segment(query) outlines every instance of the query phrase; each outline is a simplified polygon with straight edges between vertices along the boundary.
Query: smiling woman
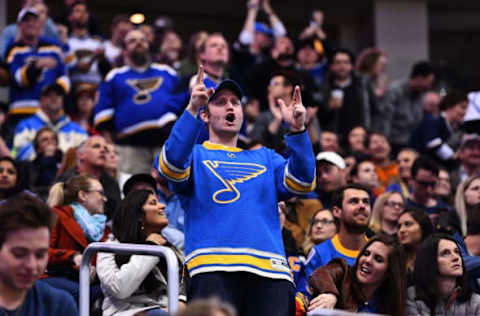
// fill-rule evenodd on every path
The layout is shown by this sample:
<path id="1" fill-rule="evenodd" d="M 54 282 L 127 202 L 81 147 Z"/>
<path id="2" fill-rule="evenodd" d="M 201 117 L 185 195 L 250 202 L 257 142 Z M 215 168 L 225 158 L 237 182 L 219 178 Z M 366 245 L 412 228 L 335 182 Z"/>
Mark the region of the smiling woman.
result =
<path id="1" fill-rule="evenodd" d="M 148 315 L 167 315 L 166 309 L 167 303 L 167 288 L 166 265 L 165 260 L 154 256 L 143 256 L 135 255 L 131 256 L 117 255 L 110 253 L 98 253 L 97 272 L 105 294 L 105 298 L 102 307 L 104 315 L 143 315 L 142 312 L 148 311 Z M 113 234 L 107 242 L 112 243 L 127 243 L 160 245 L 171 248 L 177 256 L 181 274 L 183 262 L 183 255 L 161 235 L 161 231 L 169 224 L 165 212 L 165 204 L 158 201 L 156 194 L 149 190 L 136 190 L 129 193 L 121 203 L 113 218 Z M 185 290 L 181 283 L 180 300 L 185 301 Z"/>
<path id="2" fill-rule="evenodd" d="M 403 248 L 394 237 L 383 235 L 372 237 L 361 251 L 353 267 L 349 266 L 344 259 L 334 259 L 329 264 L 314 271 L 310 278 L 309 285 L 312 298 L 308 305 L 309 311 L 319 308 L 325 308 L 330 309 L 334 308 L 354 312 L 364 312 L 386 314 L 397 316 L 404 315 L 405 301 L 405 269 Z M 299 310 L 297 305 L 297 315 L 302 314 Z"/>

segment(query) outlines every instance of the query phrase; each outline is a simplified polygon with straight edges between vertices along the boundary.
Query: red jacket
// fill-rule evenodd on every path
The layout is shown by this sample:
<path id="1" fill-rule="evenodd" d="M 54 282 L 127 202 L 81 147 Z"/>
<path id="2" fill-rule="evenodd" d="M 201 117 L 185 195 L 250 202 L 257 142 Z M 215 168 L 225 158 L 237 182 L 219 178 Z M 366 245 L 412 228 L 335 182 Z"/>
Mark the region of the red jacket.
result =
<path id="1" fill-rule="evenodd" d="M 49 253 L 49 265 L 67 265 L 73 268 L 77 268 L 73 263 L 72 256 L 78 253 L 82 253 L 88 245 L 88 242 L 82 229 L 73 216 L 73 211 L 72 207 L 68 205 L 58 207 L 54 207 L 53 209 L 57 216 L 57 221 L 52 231 L 48 255 Z M 110 231 L 108 227 L 106 227 L 102 239 L 99 241 L 105 241 Z"/>

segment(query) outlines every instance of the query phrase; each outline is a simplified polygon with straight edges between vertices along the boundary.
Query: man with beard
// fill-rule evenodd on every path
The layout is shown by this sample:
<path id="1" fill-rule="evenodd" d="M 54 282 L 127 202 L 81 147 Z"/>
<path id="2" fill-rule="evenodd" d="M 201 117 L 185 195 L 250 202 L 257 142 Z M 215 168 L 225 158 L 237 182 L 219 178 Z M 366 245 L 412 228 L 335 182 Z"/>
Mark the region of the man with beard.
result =
<path id="1" fill-rule="evenodd" d="M 71 34 L 67 42 L 70 48 L 71 52 L 75 57 L 73 61 L 68 64 L 71 74 L 72 84 L 85 83 L 99 84 L 103 76 L 100 69 L 103 69 L 103 74 L 109 71 L 109 64 L 105 56 L 105 52 L 102 41 L 98 37 L 93 37 L 89 34 L 88 27 L 89 14 L 87 6 L 85 2 L 76 1 L 70 9 L 69 20 L 71 27 Z"/>
<path id="2" fill-rule="evenodd" d="M 127 174 L 145 173 L 149 172 L 154 158 L 169 133 L 170 128 L 185 103 L 185 93 L 175 94 L 179 80 L 175 71 L 169 66 L 151 63 L 148 42 L 145 34 L 137 30 L 132 30 L 126 35 L 124 57 L 127 64 L 123 67 L 114 69 L 106 76 L 99 89 L 99 100 L 94 109 L 94 124 L 106 137 L 112 139 L 117 145 L 119 156 L 119 170 Z"/>
<path id="3" fill-rule="evenodd" d="M 367 241 L 366 232 L 368 225 L 371 211 L 370 202 L 370 190 L 365 186 L 358 184 L 350 184 L 337 191 L 334 197 L 333 205 L 332 209 L 334 216 L 338 222 L 339 229 L 337 234 L 332 238 L 321 243 L 313 247 L 308 256 L 306 264 L 304 269 L 301 273 L 300 279 L 297 285 L 297 291 L 301 293 L 306 293 L 306 286 L 309 277 L 314 270 L 326 264 L 335 258 L 342 258 L 346 260 L 349 265 L 353 266 L 355 260 L 359 254 L 359 250 L 363 248 Z"/>
<path id="4" fill-rule="evenodd" d="M 355 62 L 353 53 L 345 49 L 337 49 L 332 54 L 330 59 L 329 70 L 320 92 L 320 107 L 318 113 L 318 117 L 322 128 L 332 131 L 346 139 L 348 131 L 359 125 L 365 126 L 369 130 L 372 126 L 373 120 L 372 115 L 375 111 L 376 107 L 376 102 L 374 94 L 372 90 L 369 86 L 354 74 L 354 64 Z"/>

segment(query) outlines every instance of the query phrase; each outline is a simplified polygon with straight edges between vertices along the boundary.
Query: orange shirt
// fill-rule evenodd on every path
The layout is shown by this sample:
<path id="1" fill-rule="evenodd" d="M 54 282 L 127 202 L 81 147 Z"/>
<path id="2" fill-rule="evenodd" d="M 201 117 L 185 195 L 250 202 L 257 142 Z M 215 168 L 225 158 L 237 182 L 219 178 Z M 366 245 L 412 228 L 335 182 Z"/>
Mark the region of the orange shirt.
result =
<path id="1" fill-rule="evenodd" d="M 380 184 L 382 193 L 388 185 L 397 180 L 398 180 L 398 168 L 397 163 L 393 162 L 388 165 L 383 167 L 377 165 L 376 167 L 376 171 Z"/>

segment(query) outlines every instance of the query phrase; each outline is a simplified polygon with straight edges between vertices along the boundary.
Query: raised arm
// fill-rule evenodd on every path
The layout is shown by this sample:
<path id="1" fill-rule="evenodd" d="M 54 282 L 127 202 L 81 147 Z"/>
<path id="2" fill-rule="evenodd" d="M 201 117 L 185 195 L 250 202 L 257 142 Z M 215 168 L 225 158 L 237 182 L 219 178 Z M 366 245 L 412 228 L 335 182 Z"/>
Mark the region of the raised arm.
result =
<path id="1" fill-rule="evenodd" d="M 180 192 L 184 189 L 190 177 L 190 168 L 192 152 L 198 135 L 203 124 L 197 117 L 201 107 L 206 105 L 209 98 L 214 92 L 213 88 L 207 89 L 204 83 L 204 73 L 203 66 L 200 65 L 195 84 L 192 89 L 190 100 L 184 112 L 174 126 L 169 136 L 157 158 L 156 164 L 158 170 L 162 176 L 169 180 L 176 192 Z"/>
<path id="2" fill-rule="evenodd" d="M 311 143 L 305 127 L 306 117 L 306 110 L 302 102 L 300 87 L 296 86 L 294 90 L 292 100 L 288 105 L 282 100 L 277 100 L 282 114 L 283 121 L 287 123 L 289 127 L 290 133 L 284 136 L 291 153 L 285 164 L 281 165 L 281 170 L 277 170 L 277 179 L 281 179 L 283 187 L 290 193 L 303 195 L 311 192 L 315 186 L 315 159 Z"/>

